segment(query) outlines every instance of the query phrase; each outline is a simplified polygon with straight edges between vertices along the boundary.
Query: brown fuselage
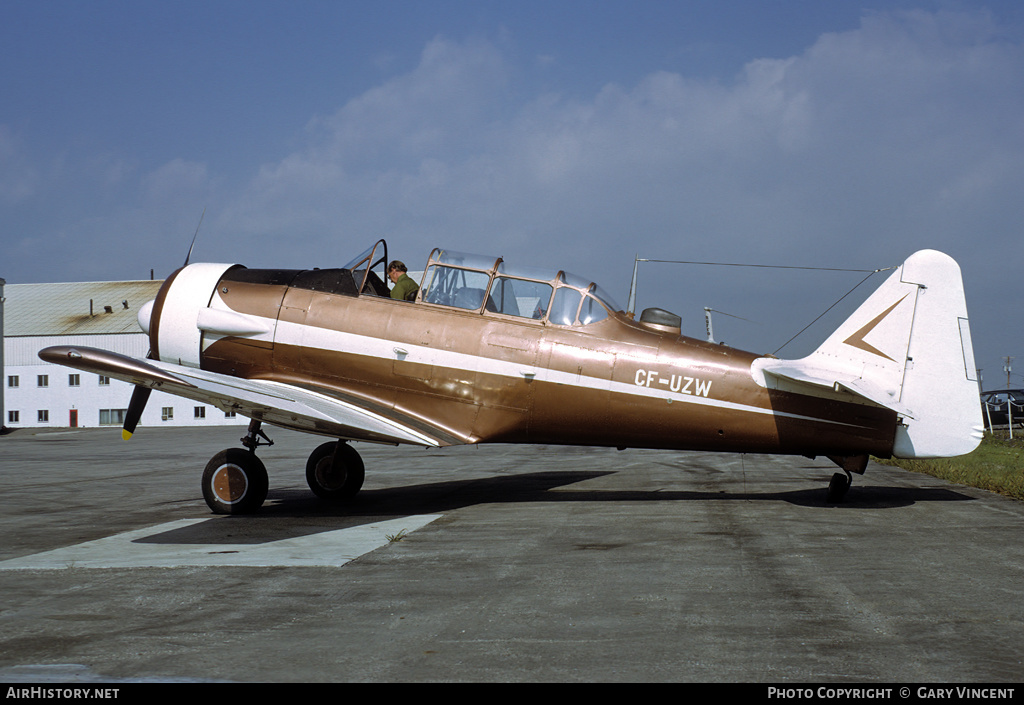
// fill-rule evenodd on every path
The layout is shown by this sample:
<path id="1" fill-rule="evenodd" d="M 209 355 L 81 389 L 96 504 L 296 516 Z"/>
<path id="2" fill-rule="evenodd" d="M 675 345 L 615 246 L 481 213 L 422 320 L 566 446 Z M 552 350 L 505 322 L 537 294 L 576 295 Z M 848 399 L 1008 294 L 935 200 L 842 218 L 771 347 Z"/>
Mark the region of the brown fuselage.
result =
<path id="1" fill-rule="evenodd" d="M 274 283 L 235 280 L 228 274 L 218 283 L 217 295 L 230 310 L 273 322 L 273 334 L 256 338 L 229 336 L 205 342 L 200 362 L 202 369 L 243 378 L 274 381 L 306 388 L 362 407 L 415 428 L 443 445 L 467 443 L 530 443 L 847 456 L 867 453 L 885 457 L 891 453 L 897 421 L 897 413 L 882 407 L 767 389 L 754 382 L 749 367 L 758 355 L 699 341 L 634 322 L 620 312 L 591 325 L 560 326 L 543 321 L 419 302 L 409 303 L 371 294 L 339 293 Z"/>

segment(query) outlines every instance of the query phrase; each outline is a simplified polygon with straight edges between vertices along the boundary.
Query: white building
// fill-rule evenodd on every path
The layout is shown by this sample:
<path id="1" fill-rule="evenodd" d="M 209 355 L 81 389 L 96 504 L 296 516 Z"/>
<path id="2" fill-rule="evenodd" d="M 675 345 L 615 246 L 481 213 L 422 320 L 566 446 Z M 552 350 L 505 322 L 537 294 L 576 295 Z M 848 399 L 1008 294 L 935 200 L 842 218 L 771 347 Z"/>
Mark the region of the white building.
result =
<path id="1" fill-rule="evenodd" d="M 138 325 L 137 316 L 140 306 L 156 297 L 161 281 L 107 282 L 32 284 L 7 284 L 0 289 L 5 300 L 0 318 L 3 337 L 3 352 L 0 361 L 3 388 L 0 409 L 4 416 L 0 425 L 11 428 L 121 426 L 133 389 L 132 385 L 105 377 L 47 363 L 38 358 L 38 351 L 51 345 L 72 345 L 100 348 L 142 359 L 148 354 L 149 341 Z M 205 405 L 154 390 L 138 426 L 161 426 L 247 424 L 247 419 L 227 414 L 213 406 Z"/>

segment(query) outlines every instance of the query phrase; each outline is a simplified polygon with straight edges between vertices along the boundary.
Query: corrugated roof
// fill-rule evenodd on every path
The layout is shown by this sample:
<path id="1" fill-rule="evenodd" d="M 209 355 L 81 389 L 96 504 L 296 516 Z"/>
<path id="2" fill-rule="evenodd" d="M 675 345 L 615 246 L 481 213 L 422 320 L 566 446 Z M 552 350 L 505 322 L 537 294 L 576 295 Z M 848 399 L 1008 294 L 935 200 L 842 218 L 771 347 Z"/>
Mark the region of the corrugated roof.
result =
<path id="1" fill-rule="evenodd" d="M 51 335 L 84 335 L 134 333 L 140 332 L 137 320 L 138 311 L 143 304 L 155 298 L 163 281 L 144 280 L 140 281 L 26 284 L 8 284 L 3 288 L 6 299 L 4 310 L 4 337 Z M 90 315 L 90 300 L 93 309 Z"/>

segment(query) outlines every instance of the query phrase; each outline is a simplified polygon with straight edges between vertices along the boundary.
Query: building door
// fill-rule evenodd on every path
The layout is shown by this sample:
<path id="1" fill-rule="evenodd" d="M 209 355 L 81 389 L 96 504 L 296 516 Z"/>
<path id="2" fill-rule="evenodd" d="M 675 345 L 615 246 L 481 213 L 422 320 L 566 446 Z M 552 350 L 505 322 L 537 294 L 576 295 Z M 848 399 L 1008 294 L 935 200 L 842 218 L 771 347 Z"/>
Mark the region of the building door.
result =
<path id="1" fill-rule="evenodd" d="M 69 426 L 73 428 L 78 428 L 78 412 L 75 408 L 69 411 Z"/>

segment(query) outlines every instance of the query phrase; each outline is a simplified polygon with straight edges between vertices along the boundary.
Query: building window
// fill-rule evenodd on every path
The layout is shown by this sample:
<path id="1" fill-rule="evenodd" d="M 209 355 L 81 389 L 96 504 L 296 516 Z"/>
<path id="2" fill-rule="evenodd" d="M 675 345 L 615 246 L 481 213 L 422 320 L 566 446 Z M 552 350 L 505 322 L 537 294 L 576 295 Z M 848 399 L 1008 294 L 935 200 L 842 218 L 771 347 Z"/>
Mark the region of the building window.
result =
<path id="1" fill-rule="evenodd" d="M 80 374 L 69 374 L 68 379 L 68 383 L 70 387 L 76 387 L 80 386 Z"/>
<path id="2" fill-rule="evenodd" d="M 20 423 L 20 412 L 17 410 L 8 410 L 8 422 L 13 424 Z"/>
<path id="3" fill-rule="evenodd" d="M 110 377 L 101 375 L 100 377 L 99 375 L 99 386 L 109 386 L 110 384 Z"/>
<path id="4" fill-rule="evenodd" d="M 233 410 L 228 410 L 230 411 L 225 411 L 224 414 L 226 419 L 235 419 L 236 417 L 236 412 Z"/>
<path id="5" fill-rule="evenodd" d="M 201 420 L 205 419 L 205 407 L 201 406 L 196 406 L 194 412 L 194 418 L 197 420 Z"/>
<path id="6" fill-rule="evenodd" d="M 162 421 L 169 421 L 173 420 L 173 407 L 162 407 Z"/>
<path id="7" fill-rule="evenodd" d="M 37 375 L 37 387 L 48 387 L 48 375 Z"/>
<path id="8" fill-rule="evenodd" d="M 127 409 L 101 409 L 99 412 L 99 424 L 108 426 L 115 425 L 123 425 Z"/>
<path id="9" fill-rule="evenodd" d="M 48 410 L 38 410 L 37 415 L 37 423 L 49 423 Z"/>
<path id="10" fill-rule="evenodd" d="M 18 388 L 20 383 L 19 376 L 15 375 L 10 375 L 12 376 L 8 376 L 8 387 L 13 388 Z"/>

